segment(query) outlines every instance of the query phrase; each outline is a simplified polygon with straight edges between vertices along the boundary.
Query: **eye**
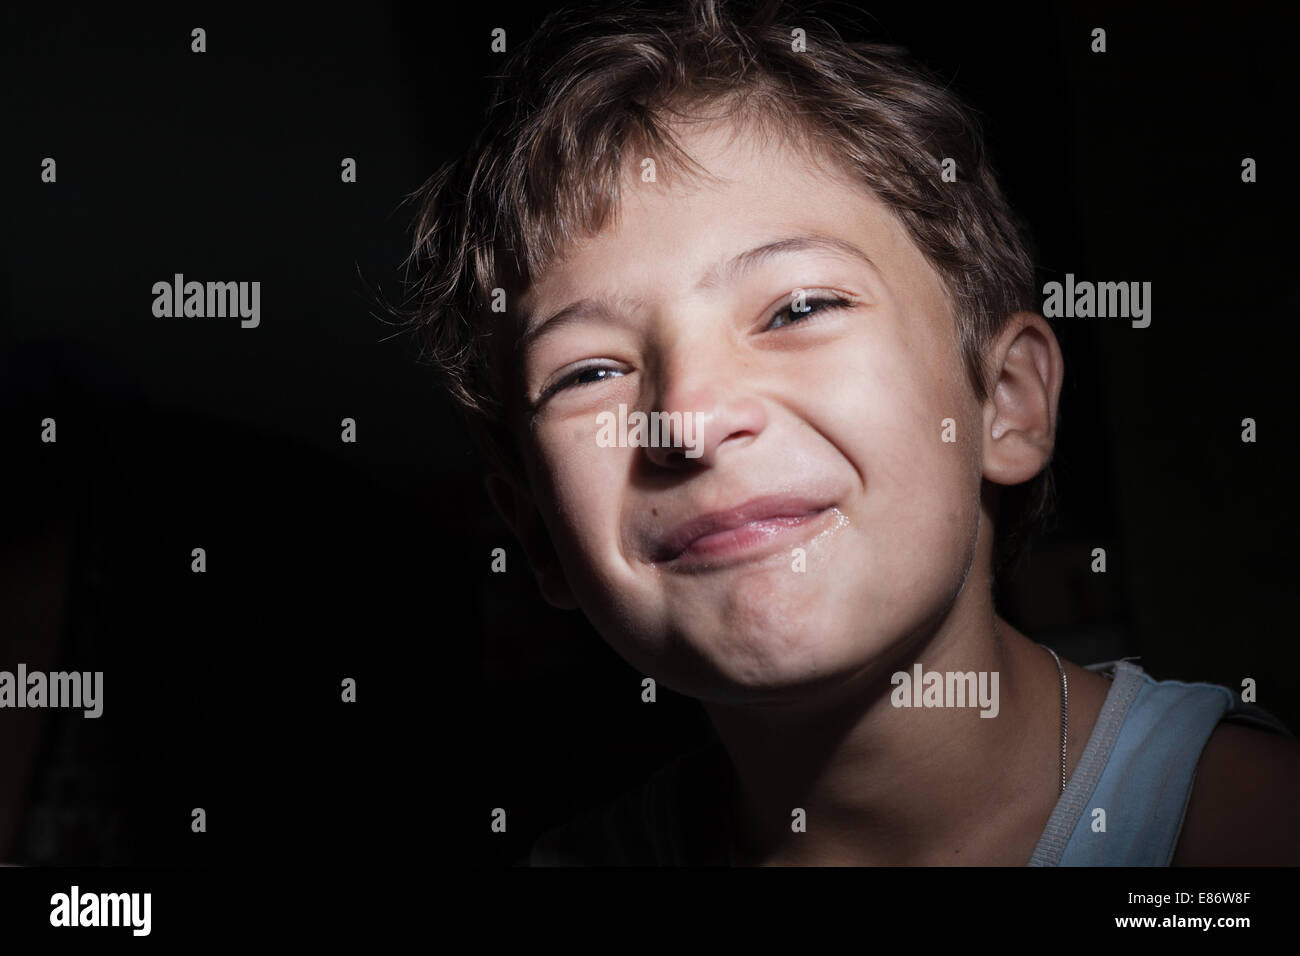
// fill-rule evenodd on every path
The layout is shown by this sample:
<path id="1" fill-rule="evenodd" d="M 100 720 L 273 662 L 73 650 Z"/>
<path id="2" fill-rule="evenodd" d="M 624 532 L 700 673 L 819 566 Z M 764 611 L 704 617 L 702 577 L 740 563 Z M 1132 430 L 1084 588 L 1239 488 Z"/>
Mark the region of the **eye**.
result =
<path id="1" fill-rule="evenodd" d="M 840 295 L 804 293 L 802 303 L 792 294 L 789 304 L 774 313 L 764 331 L 791 325 L 808 319 L 819 313 L 850 307 L 855 303 L 851 300 Z M 796 310 L 795 305 L 803 305 L 804 311 Z"/>
<path id="2" fill-rule="evenodd" d="M 607 379 L 621 376 L 625 373 L 620 370 L 604 366 L 588 366 L 575 370 L 544 390 L 541 398 L 545 398 L 562 390 L 594 384 Z"/>

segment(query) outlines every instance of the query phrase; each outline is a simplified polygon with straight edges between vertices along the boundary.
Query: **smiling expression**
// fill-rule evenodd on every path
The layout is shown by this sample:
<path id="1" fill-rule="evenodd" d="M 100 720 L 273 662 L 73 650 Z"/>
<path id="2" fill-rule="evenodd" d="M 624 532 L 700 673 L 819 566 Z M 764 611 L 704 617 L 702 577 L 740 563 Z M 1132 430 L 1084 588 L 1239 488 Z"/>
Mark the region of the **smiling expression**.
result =
<path id="1" fill-rule="evenodd" d="M 864 187 L 799 152 L 718 123 L 680 130 L 681 143 L 717 179 L 648 184 L 630 171 L 615 218 L 597 235 L 577 243 L 521 296 L 520 388 L 526 400 L 522 446 L 532 492 L 572 596 L 611 645 L 634 666 L 679 691 L 705 699 L 738 700 L 796 691 L 866 664 L 947 614 L 965 584 L 980 533 L 980 406 L 966 376 L 951 304 L 941 280 L 892 213 Z M 671 447 L 601 447 L 596 418 L 619 407 L 694 415 L 702 440 L 698 458 Z M 943 442 L 944 419 L 953 419 L 957 442 Z"/>

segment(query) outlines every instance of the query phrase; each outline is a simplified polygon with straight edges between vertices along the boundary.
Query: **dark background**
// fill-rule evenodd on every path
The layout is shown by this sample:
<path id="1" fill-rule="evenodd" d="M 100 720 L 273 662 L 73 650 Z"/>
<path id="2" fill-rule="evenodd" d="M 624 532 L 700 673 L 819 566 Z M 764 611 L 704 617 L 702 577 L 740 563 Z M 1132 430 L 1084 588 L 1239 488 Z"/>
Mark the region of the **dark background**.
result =
<path id="1" fill-rule="evenodd" d="M 129 16 L 43 5 L 4 13 L 0 377 L 3 519 L 0 529 L 0 668 L 104 670 L 105 716 L 87 721 L 77 712 L 0 711 L 0 861 L 57 863 L 370 862 L 399 858 L 493 864 L 519 858 L 539 831 L 633 784 L 705 732 L 699 705 L 662 688 L 657 707 L 641 705 L 637 675 L 579 617 L 545 607 L 508 532 L 489 509 L 467 441 L 408 340 L 382 321 L 381 297 L 398 300 L 411 210 L 400 203 L 444 159 L 465 147 L 503 60 L 488 49 L 493 26 L 518 46 L 549 6 L 484 2 L 471 7 L 367 5 L 284 14 L 264 6 L 245 16 L 202 6 Z M 1119 319 L 1058 321 L 1068 367 L 1055 468 L 1060 500 L 1056 522 L 1000 596 L 1012 623 L 1083 664 L 1133 654 L 1157 678 L 1259 683 L 1259 704 L 1300 726 L 1300 661 L 1294 635 L 1297 266 L 1293 55 L 1285 26 L 1264 14 L 1176 20 L 1122 8 L 904 5 L 823 6 L 846 33 L 900 43 L 944 75 L 981 113 L 1004 188 L 1034 230 L 1042 282 L 1064 278 L 1153 282 L 1153 324 L 1141 330 Z M 237 319 L 155 319 L 151 286 L 179 272 L 193 279 L 262 282 L 262 325 L 242 330 Z M 488 832 L 491 808 L 509 811 L 507 836 Z M 490 574 L 490 551 L 507 548 L 509 573 Z M 1109 573 L 1090 573 L 1091 548 L 1106 547 Z M 1088 52 L 1092 27 L 1107 29 L 1108 53 Z M 208 573 L 190 573 L 191 548 L 207 548 Z M 57 418 L 58 444 L 39 442 L 43 417 Z M 358 703 L 340 703 L 340 680 L 358 679 Z M 208 810 L 208 833 L 190 833 L 191 808 Z M 358 183 L 340 183 L 341 158 L 357 159 Z M 358 443 L 340 443 L 341 418 L 357 419 Z M 1242 417 L 1257 419 L 1258 443 L 1240 442 Z M 44 156 L 58 160 L 58 183 L 39 181 Z M 1244 156 L 1258 160 L 1258 183 L 1240 182 Z M 189 52 L 194 26 L 207 29 L 208 52 Z"/>

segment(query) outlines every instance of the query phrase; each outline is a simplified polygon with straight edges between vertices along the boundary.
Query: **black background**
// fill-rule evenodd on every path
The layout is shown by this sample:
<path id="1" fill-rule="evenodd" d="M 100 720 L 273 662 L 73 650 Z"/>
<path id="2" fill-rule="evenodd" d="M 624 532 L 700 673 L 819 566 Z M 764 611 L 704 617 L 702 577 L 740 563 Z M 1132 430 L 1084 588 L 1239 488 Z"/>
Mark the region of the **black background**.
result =
<path id="1" fill-rule="evenodd" d="M 494 26 L 518 46 L 549 7 L 485 2 L 468 9 L 422 5 L 232 13 L 217 5 L 132 14 L 43 6 L 3 15 L 3 259 L 0 340 L 4 506 L 0 538 L 0 668 L 104 670 L 105 717 L 0 712 L 0 761 L 17 771 L 36 761 L 16 825 L 0 810 L 0 860 L 52 863 L 359 862 L 415 857 L 493 864 L 518 859 L 539 831 L 637 782 L 705 730 L 698 704 L 662 689 L 656 707 L 641 704 L 637 675 L 577 616 L 545 607 L 509 534 L 490 509 L 467 441 L 408 340 L 383 321 L 382 297 L 398 301 L 411 210 L 401 199 L 468 140 L 503 61 L 488 48 Z M 847 33 L 900 43 L 944 75 L 982 115 L 1002 183 L 1037 239 L 1041 278 L 1153 282 L 1151 327 L 1101 319 L 1057 322 L 1068 367 L 1055 472 L 1061 500 L 1056 525 L 999 597 L 1011 622 L 1081 663 L 1134 654 L 1157 678 L 1259 683 L 1259 703 L 1295 727 L 1300 723 L 1300 665 L 1294 617 L 1297 280 L 1294 57 L 1285 25 L 1265 14 L 1178 19 L 1123 8 L 906 5 L 823 6 Z M 242 330 L 237 319 L 155 319 L 151 286 L 179 272 L 193 279 L 262 282 L 262 325 Z M 508 835 L 488 832 L 492 807 L 509 811 Z M 509 573 L 490 574 L 490 550 L 507 548 Z M 1106 547 L 1109 573 L 1090 573 L 1091 548 Z M 190 833 L 190 808 L 208 810 L 208 833 Z M 58 444 L 39 442 L 43 417 L 58 419 Z M 358 679 L 358 703 L 340 703 L 339 681 Z M 208 573 L 190 573 L 191 548 L 207 548 Z M 341 418 L 357 419 L 358 443 L 339 442 Z M 1108 53 L 1089 52 L 1092 27 L 1107 29 Z M 342 157 L 357 159 L 358 183 L 340 183 Z M 207 30 L 207 53 L 190 53 L 190 29 Z M 1242 418 L 1257 419 L 1258 443 L 1240 442 Z M 58 183 L 40 182 L 43 157 L 57 159 Z M 1241 183 L 1244 156 L 1258 160 L 1258 183 Z M 12 729 L 40 725 L 35 751 Z"/>

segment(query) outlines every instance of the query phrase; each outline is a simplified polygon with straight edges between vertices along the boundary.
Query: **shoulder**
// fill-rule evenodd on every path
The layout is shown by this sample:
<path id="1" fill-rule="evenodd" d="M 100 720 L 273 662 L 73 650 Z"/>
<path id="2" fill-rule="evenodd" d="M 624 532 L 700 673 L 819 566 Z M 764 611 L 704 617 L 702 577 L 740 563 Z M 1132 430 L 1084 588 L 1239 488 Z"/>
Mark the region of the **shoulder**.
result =
<path id="1" fill-rule="evenodd" d="M 677 761 L 671 761 L 644 781 L 544 832 L 535 842 L 530 853 L 530 864 L 534 866 L 604 866 L 655 865 L 671 852 L 666 845 L 666 801 L 671 799 L 677 784 Z"/>
<path id="2" fill-rule="evenodd" d="M 719 798 L 719 774 L 723 772 L 721 744 L 714 741 L 670 759 L 643 782 L 625 790 L 616 797 L 544 833 L 534 843 L 529 855 L 530 866 L 647 866 L 684 865 L 711 859 L 716 851 L 712 809 Z"/>
<path id="3" fill-rule="evenodd" d="M 546 831 L 535 841 L 529 854 L 529 865 L 534 866 L 613 866 L 639 863 L 654 855 L 651 839 L 655 829 L 652 821 L 647 818 L 647 795 L 651 785 L 645 784 L 627 790 L 615 798 L 589 809 Z"/>
<path id="4" fill-rule="evenodd" d="M 533 844 L 528 855 L 528 866 L 569 866 L 600 865 L 608 863 L 611 855 L 603 819 L 606 808 L 599 808 L 582 814 L 550 828 L 540 835 Z"/>
<path id="5" fill-rule="evenodd" d="M 1172 866 L 1243 866 L 1300 864 L 1300 741 L 1279 734 L 1223 721 L 1216 726 L 1202 751 Z"/>

